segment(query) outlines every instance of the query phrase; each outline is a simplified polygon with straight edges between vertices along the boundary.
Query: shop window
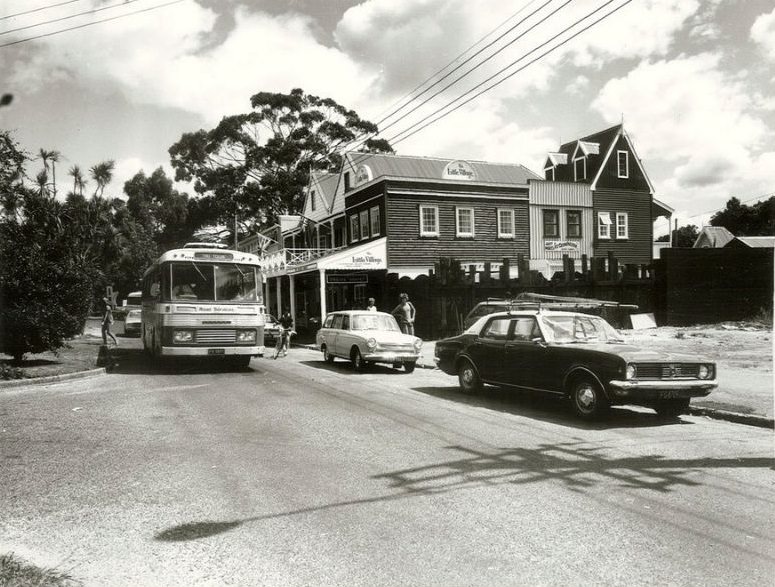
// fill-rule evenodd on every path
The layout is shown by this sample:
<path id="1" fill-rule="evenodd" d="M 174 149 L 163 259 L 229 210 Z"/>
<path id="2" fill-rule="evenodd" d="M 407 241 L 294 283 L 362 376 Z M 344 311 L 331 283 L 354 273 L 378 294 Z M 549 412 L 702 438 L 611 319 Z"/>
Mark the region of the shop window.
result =
<path id="1" fill-rule="evenodd" d="M 366 284 L 354 284 L 354 303 L 357 308 L 365 307 L 366 293 Z"/>
<path id="2" fill-rule="evenodd" d="M 555 238 L 559 237 L 559 210 L 543 210 L 543 232 L 544 238 Z"/>
<path id="3" fill-rule="evenodd" d="M 360 240 L 359 221 L 359 217 L 356 213 L 350 216 L 350 230 L 351 236 L 350 241 L 353 242 Z"/>
<path id="4" fill-rule="evenodd" d="M 439 237 L 438 216 L 438 208 L 435 206 L 419 206 L 420 235 L 422 237 Z"/>
<path id="5" fill-rule="evenodd" d="M 359 213 L 360 221 L 361 240 L 368 239 L 370 235 L 369 230 L 369 214 L 368 210 L 364 210 Z"/>
<path id="6" fill-rule="evenodd" d="M 380 210 L 379 206 L 375 206 L 370 209 L 371 234 L 372 238 L 380 235 L 381 227 L 380 214 Z"/>
<path id="7" fill-rule="evenodd" d="M 456 237 L 474 237 L 475 233 L 474 226 L 475 222 L 474 217 L 474 208 L 462 208 L 458 207 L 456 210 Z"/>
<path id="8" fill-rule="evenodd" d="M 570 210 L 566 212 L 567 235 L 568 238 L 581 238 L 582 232 L 581 220 L 582 216 L 580 211 Z"/>
<path id="9" fill-rule="evenodd" d="M 515 229 L 514 210 L 506 209 L 498 209 L 497 213 L 498 215 L 498 238 L 514 238 L 515 234 Z"/>

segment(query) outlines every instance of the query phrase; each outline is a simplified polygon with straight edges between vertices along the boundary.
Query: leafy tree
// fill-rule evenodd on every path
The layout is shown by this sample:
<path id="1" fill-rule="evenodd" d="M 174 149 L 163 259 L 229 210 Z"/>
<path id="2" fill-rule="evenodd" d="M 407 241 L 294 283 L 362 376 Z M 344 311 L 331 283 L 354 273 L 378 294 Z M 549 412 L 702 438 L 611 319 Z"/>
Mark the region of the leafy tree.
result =
<path id="1" fill-rule="evenodd" d="M 725 209 L 714 214 L 710 221 L 711 225 L 725 227 L 736 236 L 762 236 L 775 235 L 775 196 L 750 206 L 741 203 L 738 198 L 732 197 L 727 201 Z"/>
<path id="2" fill-rule="evenodd" d="M 195 190 L 204 196 L 191 212 L 191 217 L 204 223 L 231 226 L 235 217 L 248 225 L 275 221 L 279 214 L 299 212 L 302 202 L 302 193 L 312 170 L 339 171 L 343 157 L 338 150 L 364 134 L 376 134 L 378 127 L 330 99 L 307 94 L 302 89 L 293 89 L 289 94 L 261 92 L 251 97 L 251 112 L 224 117 L 215 128 L 185 134 L 169 150 L 172 164 L 176 171 L 176 180 L 193 181 Z M 387 141 L 373 139 L 366 142 L 362 150 L 378 152 L 393 152 Z"/>
<path id="3" fill-rule="evenodd" d="M 17 213 L 22 182 L 25 176 L 24 167 L 27 156 L 20 148 L 9 132 L 0 130 L 0 202 L 2 217 L 13 216 Z"/>
<path id="4" fill-rule="evenodd" d="M 55 198 L 57 194 L 56 179 L 56 164 L 59 160 L 61 156 L 61 152 L 54 150 L 39 149 L 39 156 L 43 163 L 44 168 L 43 170 L 46 181 L 47 181 L 49 169 L 51 170 L 52 176 L 52 180 L 51 184 L 53 188 L 53 195 Z M 45 186 L 45 192 L 49 191 L 47 182 Z"/>
<path id="5" fill-rule="evenodd" d="M 70 169 L 68 173 L 73 179 L 73 194 L 83 195 L 83 191 L 86 183 L 83 173 L 81 169 L 78 165 L 73 165 Z"/>
<path id="6" fill-rule="evenodd" d="M 699 228 L 695 225 L 689 225 L 678 228 L 677 230 L 673 230 L 671 234 L 662 236 L 657 238 L 657 242 L 673 242 L 672 247 L 683 248 L 692 248 L 699 234 Z"/>
<path id="7" fill-rule="evenodd" d="M 81 331 L 90 306 L 95 269 L 88 261 L 83 244 L 68 224 L 62 221 L 66 205 L 29 189 L 21 188 L 19 206 L 23 211 L 22 215 L 7 216 L 0 220 L 0 352 L 11 355 L 16 363 L 21 363 L 25 354 L 59 349 L 71 337 Z"/>

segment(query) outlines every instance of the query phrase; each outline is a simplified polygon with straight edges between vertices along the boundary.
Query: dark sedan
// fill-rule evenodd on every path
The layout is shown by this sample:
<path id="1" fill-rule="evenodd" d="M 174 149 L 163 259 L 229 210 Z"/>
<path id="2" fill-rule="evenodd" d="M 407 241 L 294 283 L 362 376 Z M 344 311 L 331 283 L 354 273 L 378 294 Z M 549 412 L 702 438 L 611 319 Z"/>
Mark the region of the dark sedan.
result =
<path id="1" fill-rule="evenodd" d="M 602 318 L 581 313 L 544 310 L 522 310 L 492 314 L 481 318 L 460 335 L 439 341 L 435 348 L 435 362 L 445 373 L 458 376 L 461 388 L 468 393 L 478 391 L 483 383 L 551 393 L 568 397 L 577 415 L 585 420 L 599 418 L 612 404 L 633 404 L 651 407 L 662 416 L 675 417 L 688 411 L 690 398 L 707 396 L 717 385 L 715 364 L 698 358 L 645 350 L 626 344 L 619 333 Z"/>

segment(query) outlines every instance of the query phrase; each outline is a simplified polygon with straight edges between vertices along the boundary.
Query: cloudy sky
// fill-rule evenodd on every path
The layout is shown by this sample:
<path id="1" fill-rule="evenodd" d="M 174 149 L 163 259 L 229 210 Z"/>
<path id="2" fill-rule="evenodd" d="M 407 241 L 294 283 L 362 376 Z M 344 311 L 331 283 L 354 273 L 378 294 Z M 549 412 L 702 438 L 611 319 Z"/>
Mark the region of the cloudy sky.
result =
<path id="1" fill-rule="evenodd" d="M 124 180 L 139 171 L 170 165 L 167 150 L 183 133 L 213 126 L 224 115 L 248 111 L 250 96 L 260 91 L 287 92 L 294 87 L 332 98 L 379 125 L 398 153 L 520 163 L 540 173 L 546 153 L 562 143 L 624 121 L 657 191 L 656 196 L 676 209 L 680 222 L 702 223 L 731 196 L 752 202 L 775 191 L 775 9 L 769 0 L 34 0 L 0 1 L 0 92 L 15 94 L 13 104 L 0 109 L 0 128 L 10 129 L 31 154 L 42 148 L 61 151 L 64 166 L 89 167 L 102 160 L 115 159 L 118 174 L 106 193 L 120 196 Z M 413 135 L 399 134 L 423 119 L 433 120 L 492 84 L 506 80 Z M 400 111 L 391 115 L 423 81 L 429 85 L 476 53 L 481 52 Z M 445 87 L 486 58 L 486 62 L 449 87 Z M 494 75 L 475 92 L 451 102 Z M 602 17 L 606 18 L 576 36 L 570 36 Z"/>

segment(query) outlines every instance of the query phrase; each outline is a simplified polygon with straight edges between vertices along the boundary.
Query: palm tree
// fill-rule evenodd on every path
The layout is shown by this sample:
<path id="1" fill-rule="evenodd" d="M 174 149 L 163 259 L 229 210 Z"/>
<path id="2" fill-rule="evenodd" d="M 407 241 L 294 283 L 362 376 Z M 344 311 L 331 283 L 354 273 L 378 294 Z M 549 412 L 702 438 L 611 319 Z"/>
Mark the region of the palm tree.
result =
<path id="1" fill-rule="evenodd" d="M 73 179 L 74 182 L 73 187 L 73 193 L 83 196 L 83 192 L 86 182 L 83 176 L 82 171 L 78 165 L 74 165 L 69 169 L 69 174 Z"/>
<path id="2" fill-rule="evenodd" d="M 97 185 L 94 196 L 101 197 L 107 184 L 112 180 L 113 173 L 116 161 L 110 160 L 95 164 L 90 170 L 91 175 Z"/>
<path id="3" fill-rule="evenodd" d="M 38 186 L 39 191 L 39 195 L 43 196 L 48 194 L 48 175 L 45 170 L 41 170 L 36 176 L 36 182 Z"/>
<path id="4" fill-rule="evenodd" d="M 47 174 L 49 170 L 49 161 L 51 162 L 51 166 L 53 190 L 53 195 L 56 199 L 57 192 L 55 170 L 55 163 L 59 161 L 61 154 L 59 151 L 53 150 L 49 151 L 44 149 L 39 149 L 39 155 L 43 163 L 45 173 Z"/>

